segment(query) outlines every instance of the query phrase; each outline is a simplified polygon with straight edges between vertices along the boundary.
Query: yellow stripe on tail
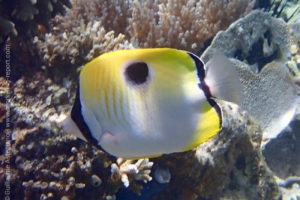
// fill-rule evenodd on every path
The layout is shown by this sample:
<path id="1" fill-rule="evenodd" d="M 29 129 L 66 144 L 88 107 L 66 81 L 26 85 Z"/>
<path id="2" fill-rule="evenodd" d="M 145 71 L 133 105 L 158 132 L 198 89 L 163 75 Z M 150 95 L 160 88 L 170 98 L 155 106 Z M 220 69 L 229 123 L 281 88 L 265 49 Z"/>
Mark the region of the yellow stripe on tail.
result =
<path id="1" fill-rule="evenodd" d="M 213 107 L 207 102 L 205 103 L 204 103 L 202 111 L 199 118 L 196 130 L 194 137 L 184 150 L 186 151 L 194 148 L 205 142 L 211 138 L 219 132 L 221 128 L 220 125 L 220 118 L 219 116 Z"/>

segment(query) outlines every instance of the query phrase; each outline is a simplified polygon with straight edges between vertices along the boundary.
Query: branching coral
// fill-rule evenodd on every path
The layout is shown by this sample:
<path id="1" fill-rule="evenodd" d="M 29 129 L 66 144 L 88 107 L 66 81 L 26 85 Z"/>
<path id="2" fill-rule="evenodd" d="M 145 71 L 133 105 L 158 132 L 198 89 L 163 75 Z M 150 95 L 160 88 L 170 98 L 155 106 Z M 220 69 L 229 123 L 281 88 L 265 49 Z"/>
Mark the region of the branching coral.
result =
<path id="1" fill-rule="evenodd" d="M 105 177 L 109 177 L 110 171 L 109 167 L 111 163 L 110 158 L 103 152 L 77 141 L 75 137 L 71 136 L 61 137 L 55 136 L 55 134 L 40 128 L 29 129 L 24 127 L 22 137 L 19 132 L 19 137 L 12 141 L 12 156 L 10 164 L 12 173 L 17 175 L 12 176 L 10 181 L 12 186 L 11 190 L 13 194 L 11 199 L 64 199 L 74 199 L 75 197 L 80 199 L 95 199 L 111 193 L 113 194 L 113 190 L 107 192 L 102 184 L 109 185 L 113 188 L 117 188 L 119 183 L 116 183 Z M 0 176 L 1 181 L 0 188 L 4 188 L 4 176 Z M 0 171 L 3 171 L 3 166 L 1 166 Z M 3 155 L 0 155 L 0 159 L 3 159 Z"/>
<path id="2" fill-rule="evenodd" d="M 109 2 L 92 0 L 88 2 L 81 0 L 73 1 L 74 9 L 68 10 L 65 17 L 58 16 L 53 21 L 53 32 L 49 34 L 44 38 L 40 38 L 35 41 L 48 66 L 56 66 L 62 63 L 80 65 L 104 52 L 122 48 L 143 47 L 172 47 L 187 50 L 195 50 L 203 46 L 203 43 L 214 36 L 218 31 L 225 28 L 235 20 L 249 12 L 253 7 L 254 1 L 248 0 L 221 1 L 217 0 L 212 1 L 206 0 L 152 0 L 148 1 L 128 0 L 125 1 L 117 0 Z"/>
<path id="3" fill-rule="evenodd" d="M 23 36 L 31 36 L 35 34 L 38 29 L 38 25 L 41 25 L 49 29 L 49 20 L 57 14 L 59 13 L 62 14 L 65 12 L 65 6 L 71 7 L 71 3 L 67 0 L 58 0 L 54 1 L 48 0 L 25 0 L 21 1 L 15 0 L 1 0 L 0 3 L 0 43 L 2 43 L 7 36 L 14 36 L 18 35 Z"/>
<path id="4" fill-rule="evenodd" d="M 121 158 L 117 158 L 117 163 L 113 163 L 111 166 L 112 179 L 116 181 L 121 180 L 123 184 L 126 188 L 129 187 L 130 182 L 133 182 L 130 180 L 141 180 L 146 183 L 152 180 L 152 178 L 150 175 L 153 162 L 149 162 L 149 159 L 140 159 L 135 162 L 136 161 L 130 160 L 125 160 Z M 140 192 L 142 188 L 137 185 L 135 187 L 136 192 Z"/>
<path id="5" fill-rule="evenodd" d="M 126 37 L 122 34 L 115 36 L 114 31 L 106 32 L 100 22 L 88 22 L 86 25 L 82 19 L 80 26 L 74 28 L 69 32 L 65 32 L 59 35 L 50 34 L 46 34 L 45 39 L 46 42 L 36 41 L 44 56 L 44 60 L 48 62 L 51 65 L 55 64 L 60 66 L 64 65 L 73 64 L 81 64 L 104 52 L 113 50 L 125 47 L 126 48 L 130 48 L 130 44 L 124 39 Z"/>
<path id="6" fill-rule="evenodd" d="M 162 46 L 175 47 L 180 49 L 191 50 L 202 46 L 204 41 L 211 38 L 220 30 L 226 27 L 235 20 L 247 13 L 252 9 L 253 3 L 247 0 L 224 1 L 194 0 L 183 0 L 179 1 L 169 0 L 162 0 L 142 2 L 135 0 L 133 2 L 133 11 L 132 16 L 129 20 L 129 34 L 132 43 L 140 47 L 153 47 Z"/>

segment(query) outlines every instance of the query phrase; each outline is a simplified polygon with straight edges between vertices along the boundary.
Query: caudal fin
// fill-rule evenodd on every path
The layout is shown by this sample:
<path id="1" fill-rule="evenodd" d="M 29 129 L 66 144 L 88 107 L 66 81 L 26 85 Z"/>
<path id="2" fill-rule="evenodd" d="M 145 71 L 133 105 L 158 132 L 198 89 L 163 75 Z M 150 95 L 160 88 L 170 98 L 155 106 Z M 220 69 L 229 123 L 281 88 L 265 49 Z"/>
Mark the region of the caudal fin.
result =
<path id="1" fill-rule="evenodd" d="M 234 66 L 225 56 L 218 52 L 211 58 L 206 65 L 207 69 L 205 80 L 210 89 L 210 91 L 213 96 L 223 100 L 233 102 L 240 105 L 243 99 L 243 93 L 241 83 L 239 79 L 239 76 Z"/>

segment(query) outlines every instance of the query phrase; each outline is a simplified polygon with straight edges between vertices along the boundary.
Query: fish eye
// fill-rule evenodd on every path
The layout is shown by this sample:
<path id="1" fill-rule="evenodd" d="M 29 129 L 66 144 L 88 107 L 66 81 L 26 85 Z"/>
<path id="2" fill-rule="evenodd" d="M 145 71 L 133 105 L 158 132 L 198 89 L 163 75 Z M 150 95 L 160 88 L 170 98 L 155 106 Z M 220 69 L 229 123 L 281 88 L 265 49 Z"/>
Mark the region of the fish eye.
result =
<path id="1" fill-rule="evenodd" d="M 126 67 L 126 68 L 124 73 L 127 80 L 128 81 L 131 83 L 133 83 L 135 85 L 139 85 L 145 83 L 147 80 L 148 75 L 149 77 L 149 69 L 148 65 L 144 62 L 135 62 L 130 64 Z"/>

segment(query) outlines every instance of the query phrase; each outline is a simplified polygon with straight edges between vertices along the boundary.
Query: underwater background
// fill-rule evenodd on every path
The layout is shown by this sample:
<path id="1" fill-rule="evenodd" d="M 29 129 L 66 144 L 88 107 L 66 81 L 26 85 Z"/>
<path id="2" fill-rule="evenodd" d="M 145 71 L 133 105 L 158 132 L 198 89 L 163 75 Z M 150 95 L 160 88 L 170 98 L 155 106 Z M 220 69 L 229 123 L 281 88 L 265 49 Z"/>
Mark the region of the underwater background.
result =
<path id="1" fill-rule="evenodd" d="M 95 200 L 160 200 L 169 199 L 173 200 L 248 199 L 274 199 L 293 200 L 300 199 L 300 130 L 299 97 L 300 75 L 300 0 L 110 0 L 0 0 L 0 138 L 0 198 L 7 200 L 11 199 L 42 200 Z M 89 144 L 82 141 L 71 135 L 65 135 L 60 124 L 68 115 L 74 102 L 79 72 L 84 64 L 103 53 L 119 49 L 168 47 L 190 51 L 200 56 L 204 62 L 208 62 L 216 50 L 225 54 L 236 68 L 243 88 L 245 98 L 240 106 L 228 102 L 218 101 L 224 113 L 223 129 L 216 137 L 188 152 L 169 154 L 157 158 L 130 160 L 114 157 Z"/>

